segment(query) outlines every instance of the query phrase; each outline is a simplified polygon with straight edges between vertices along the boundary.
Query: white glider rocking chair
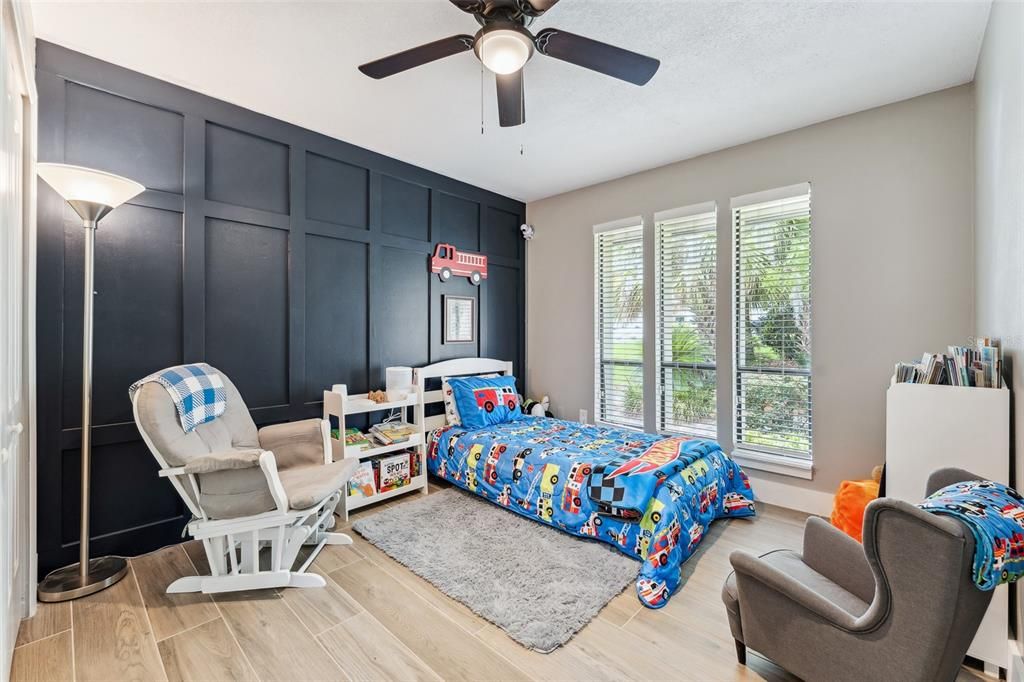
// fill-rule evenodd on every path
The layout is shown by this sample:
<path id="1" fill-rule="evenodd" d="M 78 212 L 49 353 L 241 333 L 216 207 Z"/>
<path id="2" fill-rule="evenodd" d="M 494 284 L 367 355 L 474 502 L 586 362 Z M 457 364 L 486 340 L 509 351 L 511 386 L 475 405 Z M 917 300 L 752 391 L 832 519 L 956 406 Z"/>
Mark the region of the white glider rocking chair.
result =
<path id="1" fill-rule="evenodd" d="M 160 466 L 159 476 L 168 478 L 194 516 L 186 528 L 192 537 L 202 542 L 212 575 L 182 577 L 167 586 L 167 593 L 199 592 L 216 593 L 265 588 L 326 586 L 323 576 L 306 572 L 323 546 L 352 544 L 349 535 L 329 531 L 335 526 L 333 514 L 356 463 L 352 460 L 332 461 L 327 421 L 312 419 L 257 428 L 235 385 L 221 373 L 227 400 L 224 413 L 186 433 L 180 423 L 174 402 L 166 389 L 155 381 L 142 384 L 132 397 L 135 423 Z M 300 566 L 292 571 L 303 545 L 314 547 Z M 269 565 L 261 566 L 260 548 L 269 548 Z"/>

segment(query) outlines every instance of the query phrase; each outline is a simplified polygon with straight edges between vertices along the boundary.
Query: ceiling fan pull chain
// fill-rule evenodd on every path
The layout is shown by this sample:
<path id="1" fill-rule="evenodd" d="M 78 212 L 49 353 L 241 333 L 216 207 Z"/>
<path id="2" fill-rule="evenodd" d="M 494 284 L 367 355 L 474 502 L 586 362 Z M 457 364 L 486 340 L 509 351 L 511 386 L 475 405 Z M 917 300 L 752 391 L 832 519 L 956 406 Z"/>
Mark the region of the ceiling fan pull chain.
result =
<path id="1" fill-rule="evenodd" d="M 484 67 L 481 61 L 480 72 L 480 115 L 481 135 L 484 136 Z"/>

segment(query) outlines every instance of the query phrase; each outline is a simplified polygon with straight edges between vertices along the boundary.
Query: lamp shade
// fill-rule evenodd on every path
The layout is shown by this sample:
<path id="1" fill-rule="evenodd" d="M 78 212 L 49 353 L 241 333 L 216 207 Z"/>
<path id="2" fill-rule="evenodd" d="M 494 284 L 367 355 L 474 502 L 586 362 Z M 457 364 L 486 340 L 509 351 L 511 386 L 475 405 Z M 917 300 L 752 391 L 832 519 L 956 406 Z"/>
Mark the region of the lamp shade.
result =
<path id="1" fill-rule="evenodd" d="M 113 209 L 136 196 L 146 189 L 142 184 L 120 176 L 101 171 L 73 165 L 50 163 L 38 163 L 36 166 L 38 175 L 68 202 L 87 202 L 101 205 Z"/>

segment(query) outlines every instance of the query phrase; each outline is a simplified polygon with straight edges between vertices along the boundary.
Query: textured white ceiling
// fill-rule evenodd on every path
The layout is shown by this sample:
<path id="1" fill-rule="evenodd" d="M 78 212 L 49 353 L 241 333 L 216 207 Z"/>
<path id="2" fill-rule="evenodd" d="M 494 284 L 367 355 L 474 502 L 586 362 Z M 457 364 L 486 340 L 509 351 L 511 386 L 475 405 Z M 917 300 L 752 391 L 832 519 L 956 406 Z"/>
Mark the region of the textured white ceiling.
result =
<path id="1" fill-rule="evenodd" d="M 472 53 L 465 53 L 377 82 L 356 71 L 360 63 L 448 35 L 474 32 L 478 24 L 445 0 L 286 2 L 55 2 L 35 0 L 33 12 L 38 37 L 525 201 L 536 199 L 972 80 L 989 10 L 989 2 L 729 2 L 565 0 L 534 24 L 534 31 L 551 25 L 661 58 L 662 69 L 646 87 L 636 87 L 538 54 L 525 68 L 527 124 L 505 130 L 497 126 L 493 77 L 486 73 L 481 93 L 481 68 Z M 481 94 L 485 129 L 481 136 Z"/>

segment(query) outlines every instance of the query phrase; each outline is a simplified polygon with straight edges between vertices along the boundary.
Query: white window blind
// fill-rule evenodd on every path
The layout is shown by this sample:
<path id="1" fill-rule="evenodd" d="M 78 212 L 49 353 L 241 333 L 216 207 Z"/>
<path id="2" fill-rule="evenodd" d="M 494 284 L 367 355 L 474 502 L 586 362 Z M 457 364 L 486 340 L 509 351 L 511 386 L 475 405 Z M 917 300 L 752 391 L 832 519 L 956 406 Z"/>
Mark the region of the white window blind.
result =
<path id="1" fill-rule="evenodd" d="M 643 225 L 637 225 L 602 231 L 595 234 L 596 349 L 595 403 L 598 420 L 605 423 L 643 429 Z"/>
<path id="2" fill-rule="evenodd" d="M 656 221 L 656 302 L 658 431 L 717 438 L 716 411 L 716 213 L 714 208 L 691 215 Z"/>
<path id="3" fill-rule="evenodd" d="M 810 460 L 812 441 L 810 259 L 811 232 L 810 189 L 805 184 L 799 193 L 740 205 L 733 204 L 735 248 L 735 392 L 735 434 L 737 448 L 777 454 Z"/>

